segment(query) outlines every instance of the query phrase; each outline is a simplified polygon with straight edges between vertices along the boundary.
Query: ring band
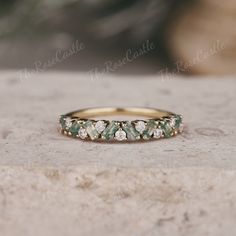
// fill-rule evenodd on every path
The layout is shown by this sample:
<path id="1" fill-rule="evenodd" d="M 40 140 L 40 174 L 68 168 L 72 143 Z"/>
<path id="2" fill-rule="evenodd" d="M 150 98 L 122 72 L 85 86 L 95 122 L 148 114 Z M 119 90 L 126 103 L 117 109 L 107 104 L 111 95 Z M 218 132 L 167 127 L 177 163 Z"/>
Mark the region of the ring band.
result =
<path id="1" fill-rule="evenodd" d="M 60 132 L 65 135 L 86 140 L 99 141 L 131 141 L 167 138 L 174 136 L 183 131 L 182 116 L 170 112 L 157 109 L 132 107 L 133 108 L 92 108 L 79 110 L 62 115 L 59 120 L 60 128 Z M 146 119 L 138 119 L 130 121 L 125 121 L 97 119 L 92 119 L 92 118 L 104 116 L 113 116 L 116 115 L 122 115 L 135 116 L 150 117 Z"/>

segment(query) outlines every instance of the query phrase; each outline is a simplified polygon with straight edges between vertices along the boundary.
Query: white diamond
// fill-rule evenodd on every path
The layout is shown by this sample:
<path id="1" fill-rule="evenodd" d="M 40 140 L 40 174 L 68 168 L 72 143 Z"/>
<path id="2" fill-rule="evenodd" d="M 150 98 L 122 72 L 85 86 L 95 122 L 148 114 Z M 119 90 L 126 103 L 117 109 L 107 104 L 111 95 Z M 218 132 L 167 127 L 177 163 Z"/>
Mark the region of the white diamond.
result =
<path id="1" fill-rule="evenodd" d="M 172 118 L 169 123 L 172 128 L 174 128 L 176 124 L 176 119 L 174 118 Z"/>
<path id="2" fill-rule="evenodd" d="M 162 134 L 163 133 L 161 129 L 155 129 L 153 133 L 153 137 L 159 139 L 157 138 L 161 138 Z"/>
<path id="3" fill-rule="evenodd" d="M 97 121 L 95 127 L 98 133 L 100 134 L 105 130 L 106 126 L 105 122 L 100 120 L 101 121 Z"/>
<path id="4" fill-rule="evenodd" d="M 87 136 L 88 135 L 85 129 L 84 128 L 80 128 L 78 132 L 78 134 L 81 139 L 85 139 Z"/>
<path id="5" fill-rule="evenodd" d="M 143 121 L 138 121 L 135 125 L 135 129 L 141 134 L 142 134 L 146 127 L 145 122 Z"/>
<path id="6" fill-rule="evenodd" d="M 120 130 L 116 131 L 115 135 L 115 139 L 119 141 L 125 140 L 126 139 L 126 135 L 125 131 L 121 130 L 123 129 L 118 129 Z"/>
<path id="7" fill-rule="evenodd" d="M 65 124 L 67 128 L 70 128 L 72 126 L 72 122 L 70 118 L 68 116 L 65 120 Z"/>
<path id="8" fill-rule="evenodd" d="M 184 128 L 184 125 L 181 123 L 179 127 L 179 132 L 182 133 Z"/>

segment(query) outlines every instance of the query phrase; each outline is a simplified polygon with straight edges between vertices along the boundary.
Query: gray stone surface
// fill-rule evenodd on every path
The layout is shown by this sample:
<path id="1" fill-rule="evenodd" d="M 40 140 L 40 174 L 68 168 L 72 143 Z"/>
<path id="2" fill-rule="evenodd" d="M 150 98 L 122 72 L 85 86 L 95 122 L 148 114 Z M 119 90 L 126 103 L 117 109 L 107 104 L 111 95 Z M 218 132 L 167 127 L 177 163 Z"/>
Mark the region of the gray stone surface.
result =
<path id="1" fill-rule="evenodd" d="M 0 225 L 1 235 L 8 236 L 14 235 L 18 236 L 33 235 L 37 236 L 46 235 L 67 236 L 81 235 L 85 236 L 96 235 L 113 235 L 117 236 L 130 235 L 140 236 L 173 235 L 212 235 L 216 236 L 227 235 L 236 235 L 235 223 L 236 211 L 235 201 L 236 197 L 236 190 L 235 171 L 224 171 L 211 168 L 199 168 L 155 169 L 136 168 L 132 169 L 116 168 L 75 167 L 67 168 L 27 168 L 6 166 L 0 168 L 1 187 L 0 192 Z"/>
<path id="2" fill-rule="evenodd" d="M 4 236 L 51 235 L 201 235 L 235 235 L 236 201 L 236 145 L 235 120 L 236 82 L 235 78 L 179 78 L 175 77 L 161 78 L 157 76 L 124 77 L 104 75 L 98 78 L 90 78 L 87 74 L 73 73 L 48 73 L 36 74 L 29 78 L 20 78 L 20 72 L 1 71 L 0 77 L 0 228 L 0 234 Z M 176 138 L 138 144 L 101 144 L 70 139 L 58 134 L 56 123 L 59 115 L 75 109 L 96 106 L 144 106 L 157 107 L 183 114 L 186 125 L 185 134 Z"/>

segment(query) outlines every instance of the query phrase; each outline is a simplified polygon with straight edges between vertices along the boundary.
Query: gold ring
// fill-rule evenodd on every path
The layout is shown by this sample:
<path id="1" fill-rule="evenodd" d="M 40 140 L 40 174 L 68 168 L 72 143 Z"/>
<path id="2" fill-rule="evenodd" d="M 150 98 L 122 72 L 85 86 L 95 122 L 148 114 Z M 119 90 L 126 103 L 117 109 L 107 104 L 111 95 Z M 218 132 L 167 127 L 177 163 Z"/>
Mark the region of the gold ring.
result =
<path id="1" fill-rule="evenodd" d="M 85 140 L 100 141 L 132 141 L 168 138 L 183 132 L 183 127 L 182 116 L 174 113 L 162 110 L 150 108 L 128 107 L 130 108 L 117 108 L 109 107 L 107 108 L 95 108 L 83 109 L 68 113 L 64 115 L 60 116 L 59 122 L 60 126 L 60 132 L 63 134 L 68 136 Z M 127 116 L 150 117 L 146 118 L 131 120 L 118 120 L 96 119 L 102 116 Z"/>

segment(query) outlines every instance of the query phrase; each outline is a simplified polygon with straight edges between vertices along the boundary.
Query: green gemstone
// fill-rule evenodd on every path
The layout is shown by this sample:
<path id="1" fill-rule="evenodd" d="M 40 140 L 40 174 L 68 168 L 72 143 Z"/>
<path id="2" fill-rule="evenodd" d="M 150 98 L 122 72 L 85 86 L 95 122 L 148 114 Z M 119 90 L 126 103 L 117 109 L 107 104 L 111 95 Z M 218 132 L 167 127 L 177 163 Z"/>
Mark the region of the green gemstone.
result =
<path id="1" fill-rule="evenodd" d="M 176 115 L 175 118 L 175 129 L 179 129 L 179 128 L 182 123 L 182 117 L 180 115 Z"/>
<path id="2" fill-rule="evenodd" d="M 160 124 L 160 126 L 164 134 L 164 137 L 168 138 L 172 136 L 173 131 L 170 125 L 167 121 L 161 121 Z"/>
<path id="3" fill-rule="evenodd" d="M 84 125 L 84 126 L 86 130 L 86 131 L 90 137 L 91 139 L 92 140 L 97 139 L 99 136 L 99 134 L 96 129 L 92 121 L 86 121 Z"/>
<path id="4" fill-rule="evenodd" d="M 75 121 L 71 124 L 73 125 L 69 128 L 69 132 L 73 135 L 71 136 L 76 136 L 77 135 L 79 130 L 81 126 L 77 121 Z"/>
<path id="5" fill-rule="evenodd" d="M 114 137 L 115 132 L 119 129 L 119 124 L 117 122 L 113 121 L 110 122 L 110 123 L 103 132 L 101 136 L 102 136 L 103 139 L 108 140 L 112 140 Z"/>
<path id="6" fill-rule="evenodd" d="M 153 134 L 154 130 L 155 130 L 157 125 L 155 121 L 153 120 L 149 120 L 147 123 L 146 128 L 143 132 L 143 139 L 150 139 Z"/>
<path id="7" fill-rule="evenodd" d="M 59 119 L 59 123 L 63 123 L 64 121 L 65 116 L 63 115 L 61 115 Z"/>
<path id="8" fill-rule="evenodd" d="M 65 116 L 63 115 L 61 115 L 59 120 L 60 126 L 61 124 L 62 129 L 65 129 L 66 125 L 65 124 Z"/>
<path id="9" fill-rule="evenodd" d="M 126 122 L 122 124 L 122 126 L 127 135 L 128 140 L 132 140 L 133 141 L 139 139 L 140 139 L 140 135 L 138 131 L 135 129 L 131 123 L 132 122 Z"/>
<path id="10" fill-rule="evenodd" d="M 72 122 L 70 118 L 64 115 L 63 114 L 60 118 L 59 122 L 60 122 L 61 127 L 63 130 L 67 130 L 68 132 L 69 126 L 70 123 L 72 126 Z"/>

